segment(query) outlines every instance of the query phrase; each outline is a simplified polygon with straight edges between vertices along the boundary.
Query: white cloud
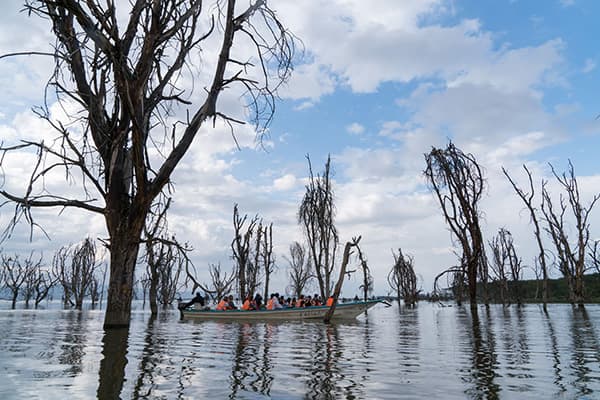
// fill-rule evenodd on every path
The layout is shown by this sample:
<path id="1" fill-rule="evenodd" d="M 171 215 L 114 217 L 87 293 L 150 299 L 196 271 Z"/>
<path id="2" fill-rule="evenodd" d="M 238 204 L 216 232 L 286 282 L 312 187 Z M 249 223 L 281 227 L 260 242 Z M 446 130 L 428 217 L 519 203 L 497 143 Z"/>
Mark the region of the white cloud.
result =
<path id="1" fill-rule="evenodd" d="M 295 187 L 297 183 L 297 181 L 296 177 L 292 174 L 287 174 L 278 178 L 273 181 L 273 189 L 277 191 L 286 191 L 291 189 Z"/>
<path id="2" fill-rule="evenodd" d="M 359 123 L 355 122 L 352 123 L 346 126 L 346 131 L 351 134 L 355 135 L 359 135 L 365 132 L 365 127 Z"/>
<path id="3" fill-rule="evenodd" d="M 595 61 L 593 59 L 589 59 L 589 58 L 585 60 L 585 64 L 582 69 L 582 72 L 587 74 L 587 73 L 591 72 L 595 69 L 597 65 Z"/>

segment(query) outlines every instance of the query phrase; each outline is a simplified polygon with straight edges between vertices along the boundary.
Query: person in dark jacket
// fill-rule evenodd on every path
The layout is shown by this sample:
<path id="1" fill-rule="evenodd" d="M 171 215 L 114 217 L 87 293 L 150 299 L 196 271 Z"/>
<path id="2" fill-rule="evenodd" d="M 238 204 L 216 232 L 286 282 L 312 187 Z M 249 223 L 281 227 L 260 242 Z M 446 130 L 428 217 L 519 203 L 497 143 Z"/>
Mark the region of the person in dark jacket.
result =
<path id="1" fill-rule="evenodd" d="M 191 306 L 196 303 L 199 303 L 202 308 L 205 304 L 205 300 L 203 296 L 198 292 L 197 292 L 194 298 L 188 302 L 179 306 L 180 309 L 185 309 Z"/>

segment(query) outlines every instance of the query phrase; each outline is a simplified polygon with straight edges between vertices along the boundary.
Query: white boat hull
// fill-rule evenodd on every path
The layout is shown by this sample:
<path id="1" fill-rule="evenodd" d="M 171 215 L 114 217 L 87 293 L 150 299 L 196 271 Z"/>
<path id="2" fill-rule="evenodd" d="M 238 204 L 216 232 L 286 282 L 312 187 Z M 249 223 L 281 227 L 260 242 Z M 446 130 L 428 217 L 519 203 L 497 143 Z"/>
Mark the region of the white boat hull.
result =
<path id="1" fill-rule="evenodd" d="M 323 319 L 330 307 L 325 306 L 314 306 L 312 307 L 292 308 L 272 310 L 249 311 L 237 310 L 222 311 L 210 310 L 199 310 L 191 309 L 181 310 L 182 318 L 189 319 L 231 320 L 296 320 Z M 337 305 L 332 319 L 353 319 L 368 309 L 375 305 L 380 301 L 375 300 L 364 302 L 341 303 Z"/>

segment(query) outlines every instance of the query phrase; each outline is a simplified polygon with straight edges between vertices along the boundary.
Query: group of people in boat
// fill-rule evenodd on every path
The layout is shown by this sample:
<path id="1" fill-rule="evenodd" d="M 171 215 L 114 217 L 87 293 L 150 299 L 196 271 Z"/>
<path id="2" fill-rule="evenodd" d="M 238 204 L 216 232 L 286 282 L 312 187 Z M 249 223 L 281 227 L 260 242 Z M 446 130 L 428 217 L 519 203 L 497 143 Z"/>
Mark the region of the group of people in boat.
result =
<path id="1" fill-rule="evenodd" d="M 263 298 L 259 293 L 254 296 L 250 294 L 246 296 L 240 309 L 245 311 L 264 310 L 272 310 L 303 307 L 320 306 L 325 305 L 330 307 L 333 303 L 333 297 L 329 296 L 324 305 L 320 295 L 308 296 L 300 295 L 298 299 L 294 298 L 281 296 L 277 293 L 272 293 L 264 305 L 263 302 Z M 217 311 L 237 310 L 238 308 L 234 303 L 232 294 L 223 297 L 216 306 Z"/>

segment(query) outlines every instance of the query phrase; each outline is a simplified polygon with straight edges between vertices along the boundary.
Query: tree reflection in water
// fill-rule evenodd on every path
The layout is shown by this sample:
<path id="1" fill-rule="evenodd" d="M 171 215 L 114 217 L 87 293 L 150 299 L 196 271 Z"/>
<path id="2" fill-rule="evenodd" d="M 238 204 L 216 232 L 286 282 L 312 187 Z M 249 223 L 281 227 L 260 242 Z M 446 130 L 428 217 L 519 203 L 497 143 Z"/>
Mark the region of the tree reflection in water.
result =
<path id="1" fill-rule="evenodd" d="M 572 357 L 571 368 L 575 375 L 573 384 L 576 390 L 577 398 L 593 394 L 593 390 L 589 387 L 589 383 L 593 380 L 599 381 L 600 361 L 600 355 L 597 350 L 600 348 L 594 327 L 584 306 L 573 306 L 571 317 L 571 336 L 573 343 L 573 347 L 571 353 Z"/>
<path id="2" fill-rule="evenodd" d="M 67 314 L 66 323 L 67 321 L 67 328 L 61 346 L 61 353 L 58 358 L 60 363 L 71 366 L 65 372 L 66 375 L 75 376 L 82 372 L 82 361 L 85 354 L 85 349 L 86 345 L 85 340 L 85 335 L 87 331 L 87 327 L 84 323 L 83 314 L 81 311 L 72 311 Z"/>
<path id="3" fill-rule="evenodd" d="M 115 329 L 106 329 L 102 340 L 103 346 L 102 354 L 104 354 L 100 364 L 99 375 L 99 383 L 97 393 L 97 399 L 119 399 L 125 378 L 125 368 L 127 364 L 127 358 L 126 358 L 128 346 L 129 328 L 119 328 Z"/>
<path id="4" fill-rule="evenodd" d="M 496 368 L 498 363 L 495 348 L 495 340 L 489 307 L 485 307 L 485 317 L 482 325 L 480 321 L 478 308 L 475 306 L 470 308 L 470 326 L 468 325 L 468 314 L 459 319 L 465 323 L 464 331 L 467 336 L 467 342 L 466 347 L 472 349 L 472 367 L 464 378 L 465 381 L 472 384 L 472 388 L 468 388 L 465 392 L 473 399 L 498 399 L 499 395 L 500 387 L 494 380 L 497 376 Z"/>
<path id="5" fill-rule="evenodd" d="M 550 341 L 552 362 L 554 377 L 554 383 L 559 389 L 559 394 L 566 392 L 566 388 L 563 382 L 563 377 L 561 371 L 561 367 L 560 354 L 557 337 L 550 315 L 546 309 L 541 312 L 543 312 L 543 318 L 545 319 L 548 330 L 548 334 Z"/>
<path id="6" fill-rule="evenodd" d="M 496 318 L 500 320 L 501 324 L 499 328 L 500 332 L 500 339 L 503 345 L 503 350 L 499 351 L 506 360 L 506 370 L 504 378 L 511 378 L 504 381 L 505 389 L 516 393 L 533 391 L 534 387 L 531 383 L 535 377 L 532 373 L 531 362 L 531 352 L 529 348 L 527 323 L 522 306 L 496 306 L 500 308 L 501 315 Z"/>
<path id="7" fill-rule="evenodd" d="M 269 396 L 274 377 L 271 373 L 272 367 L 270 352 L 271 345 L 274 338 L 277 334 L 277 324 L 264 324 L 244 323 L 231 326 L 237 328 L 237 343 L 236 343 L 231 376 L 230 399 L 236 398 L 239 391 L 250 391 Z"/>

